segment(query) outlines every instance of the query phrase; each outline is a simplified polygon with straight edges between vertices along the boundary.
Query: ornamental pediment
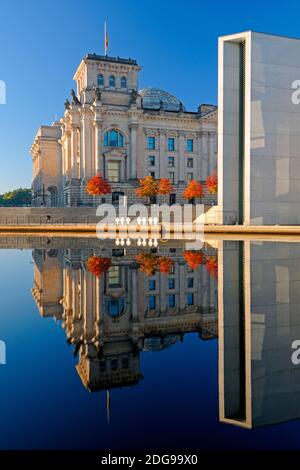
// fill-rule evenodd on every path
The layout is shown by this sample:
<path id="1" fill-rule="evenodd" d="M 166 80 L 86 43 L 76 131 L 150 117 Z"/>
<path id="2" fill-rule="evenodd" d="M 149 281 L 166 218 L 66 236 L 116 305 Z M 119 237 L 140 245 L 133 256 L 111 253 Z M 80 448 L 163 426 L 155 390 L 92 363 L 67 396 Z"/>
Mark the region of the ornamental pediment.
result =
<path id="1" fill-rule="evenodd" d="M 126 157 L 127 155 L 126 151 L 124 149 L 118 148 L 112 148 L 110 149 L 106 149 L 104 152 L 105 156 L 113 158 L 116 157 Z"/>

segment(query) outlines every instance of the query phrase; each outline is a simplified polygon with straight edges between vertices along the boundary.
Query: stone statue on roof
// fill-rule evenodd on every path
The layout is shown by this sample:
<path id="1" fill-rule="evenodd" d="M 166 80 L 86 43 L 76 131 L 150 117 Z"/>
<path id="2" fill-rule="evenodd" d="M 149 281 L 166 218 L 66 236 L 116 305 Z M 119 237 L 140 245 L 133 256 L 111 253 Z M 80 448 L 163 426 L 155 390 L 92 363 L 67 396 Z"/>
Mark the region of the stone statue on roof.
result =
<path id="1" fill-rule="evenodd" d="M 80 105 L 80 101 L 78 99 L 75 93 L 74 89 L 71 89 L 72 105 Z"/>

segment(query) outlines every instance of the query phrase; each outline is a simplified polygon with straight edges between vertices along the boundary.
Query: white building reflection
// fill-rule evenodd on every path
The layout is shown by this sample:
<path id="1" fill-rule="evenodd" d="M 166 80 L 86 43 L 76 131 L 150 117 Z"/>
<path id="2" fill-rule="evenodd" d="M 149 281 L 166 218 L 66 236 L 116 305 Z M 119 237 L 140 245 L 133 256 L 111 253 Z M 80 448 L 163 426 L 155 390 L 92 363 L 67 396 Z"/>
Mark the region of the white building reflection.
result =
<path id="1" fill-rule="evenodd" d="M 45 249 L 33 249 L 33 257 L 35 262 L 33 296 L 42 316 L 51 316 L 61 321 L 68 343 L 73 345 L 74 353 L 78 358 L 76 369 L 84 385 L 90 392 L 138 384 L 142 376 L 139 354 L 143 351 L 159 351 L 185 339 L 184 335 L 190 332 L 197 332 L 202 339 L 212 339 L 217 337 L 217 279 L 209 273 L 204 264 L 192 270 L 183 257 L 183 245 L 177 241 L 165 243 L 157 249 L 132 246 L 124 248 L 116 247 L 113 239 L 99 243 L 99 248 Z M 168 274 L 157 271 L 148 276 L 142 271 L 135 257 L 141 253 L 168 258 L 173 264 Z M 87 269 L 87 262 L 93 255 L 110 261 L 110 268 L 99 277 Z M 208 244 L 202 251 L 214 256 L 217 251 Z"/>

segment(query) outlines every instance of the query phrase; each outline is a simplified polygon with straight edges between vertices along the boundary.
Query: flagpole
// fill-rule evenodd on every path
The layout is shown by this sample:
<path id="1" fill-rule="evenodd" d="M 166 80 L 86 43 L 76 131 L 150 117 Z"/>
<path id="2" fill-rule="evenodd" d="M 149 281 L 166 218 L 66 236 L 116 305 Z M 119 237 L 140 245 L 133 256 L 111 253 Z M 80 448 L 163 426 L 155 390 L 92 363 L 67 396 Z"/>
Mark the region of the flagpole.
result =
<path id="1" fill-rule="evenodd" d="M 104 26 L 104 45 L 105 57 L 107 54 L 107 34 L 106 21 L 105 19 Z"/>

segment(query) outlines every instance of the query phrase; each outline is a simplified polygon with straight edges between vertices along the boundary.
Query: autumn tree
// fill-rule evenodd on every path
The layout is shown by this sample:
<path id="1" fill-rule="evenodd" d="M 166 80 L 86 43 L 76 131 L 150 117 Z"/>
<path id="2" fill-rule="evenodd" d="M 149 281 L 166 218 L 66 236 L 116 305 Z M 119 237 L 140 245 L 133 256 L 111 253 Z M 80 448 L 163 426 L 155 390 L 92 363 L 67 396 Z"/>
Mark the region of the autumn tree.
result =
<path id="1" fill-rule="evenodd" d="M 111 193 L 111 188 L 110 184 L 107 179 L 103 178 L 100 174 L 94 176 L 88 181 L 86 189 L 89 194 L 95 196 L 100 195 L 98 196 L 103 195 Z"/>
<path id="2" fill-rule="evenodd" d="M 206 178 L 206 187 L 209 193 L 214 195 L 217 194 L 218 188 L 218 178 L 216 173 L 214 173 Z"/>
<path id="3" fill-rule="evenodd" d="M 159 180 L 158 191 L 159 194 L 165 196 L 171 193 L 174 189 L 169 179 L 169 178 L 164 177 Z"/>
<path id="4" fill-rule="evenodd" d="M 183 256 L 185 260 L 188 264 L 190 268 L 194 270 L 194 269 L 198 268 L 199 265 L 204 263 L 204 257 L 202 253 L 203 252 L 188 250 L 183 253 Z"/>
<path id="5" fill-rule="evenodd" d="M 148 276 L 150 276 L 154 274 L 157 269 L 157 262 L 158 256 L 152 254 L 146 253 L 140 253 L 140 254 L 136 256 L 136 260 L 140 266 L 141 273 L 142 272 L 143 272 Z"/>
<path id="6" fill-rule="evenodd" d="M 139 180 L 139 186 L 135 191 L 137 196 L 140 197 L 146 197 L 150 198 L 156 196 L 158 193 L 159 187 L 159 183 L 150 175 L 144 177 L 144 178 Z"/>
<path id="7" fill-rule="evenodd" d="M 218 273 L 218 263 L 217 256 L 208 256 L 206 259 L 206 268 L 208 273 L 214 277 L 217 277 Z"/>
<path id="8" fill-rule="evenodd" d="M 100 276 L 104 273 L 107 272 L 111 265 L 111 259 L 109 258 L 93 256 L 88 259 L 86 264 L 87 266 L 88 271 L 95 275 L 96 276 Z"/>
<path id="9" fill-rule="evenodd" d="M 183 193 L 183 197 L 186 199 L 190 200 L 194 200 L 194 198 L 199 198 L 203 197 L 204 193 L 201 183 L 196 180 L 192 179 L 188 184 L 184 192 Z"/>
<path id="10" fill-rule="evenodd" d="M 136 195 L 140 197 L 148 197 L 149 199 L 158 195 L 167 195 L 171 193 L 174 189 L 169 179 L 165 177 L 158 180 L 155 180 L 150 174 L 142 179 L 139 180 L 139 186 L 136 190 Z"/>
<path id="11" fill-rule="evenodd" d="M 159 272 L 165 274 L 169 274 L 171 268 L 174 264 L 174 263 L 169 257 L 163 256 L 165 257 L 159 257 L 157 261 L 157 264 Z"/>
<path id="12" fill-rule="evenodd" d="M 165 274 L 169 274 L 170 270 L 174 263 L 169 257 L 160 257 L 156 255 L 149 253 L 141 253 L 136 256 L 136 261 L 139 263 L 141 272 L 144 272 L 148 276 L 154 275 L 156 271 Z"/>

